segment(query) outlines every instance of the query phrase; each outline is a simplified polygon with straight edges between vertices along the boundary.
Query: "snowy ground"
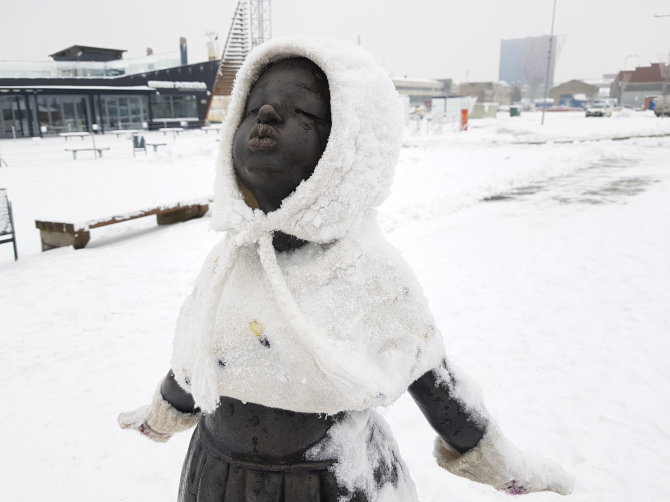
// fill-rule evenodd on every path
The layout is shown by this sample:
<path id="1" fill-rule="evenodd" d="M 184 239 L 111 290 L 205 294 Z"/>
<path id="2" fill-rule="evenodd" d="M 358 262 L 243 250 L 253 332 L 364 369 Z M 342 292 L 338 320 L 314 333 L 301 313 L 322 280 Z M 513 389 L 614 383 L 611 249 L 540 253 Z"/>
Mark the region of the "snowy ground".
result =
<path id="1" fill-rule="evenodd" d="M 380 210 L 383 229 L 412 265 L 426 290 L 452 359 L 481 384 L 489 410 L 518 446 L 554 458 L 578 477 L 572 501 L 659 501 L 667 498 L 670 475 L 670 370 L 665 358 L 670 350 L 670 231 L 670 121 L 639 113 L 620 114 L 610 119 L 585 119 L 582 114 L 549 114 L 542 129 L 537 114 L 473 121 L 470 132 L 406 139 L 391 199 Z M 220 236 L 208 229 L 208 218 L 160 228 L 149 218 L 92 231 L 92 241 L 84 251 L 62 248 L 41 254 L 34 219 L 81 221 L 211 194 L 214 135 L 192 132 L 172 140 L 163 150 L 133 159 L 129 139 L 102 137 L 96 141 L 112 148 L 103 159 L 73 159 L 63 148 L 81 140 L 1 140 L 0 155 L 10 166 L 0 168 L 0 179 L 14 205 L 21 260 L 14 264 L 10 245 L 0 246 L 0 400 L 2 499 L 23 501 L 60 500 L 145 501 L 174 500 L 188 434 L 160 446 L 116 427 L 116 414 L 146 402 L 168 366 L 175 317 L 205 255 Z M 407 395 L 383 412 L 393 427 L 423 502 L 506 499 L 490 488 L 457 478 L 435 466 L 431 453 L 433 433 Z M 526 495 L 527 500 L 558 500 L 557 494 Z"/>

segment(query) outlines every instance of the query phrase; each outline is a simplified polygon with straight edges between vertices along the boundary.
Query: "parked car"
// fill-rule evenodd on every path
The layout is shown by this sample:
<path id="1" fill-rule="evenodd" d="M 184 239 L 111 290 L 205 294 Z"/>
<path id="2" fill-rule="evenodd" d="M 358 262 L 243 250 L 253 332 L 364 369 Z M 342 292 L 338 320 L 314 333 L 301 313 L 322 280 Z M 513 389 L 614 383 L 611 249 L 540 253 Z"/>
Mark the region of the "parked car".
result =
<path id="1" fill-rule="evenodd" d="M 670 94 L 665 96 L 659 96 L 654 99 L 654 112 L 657 117 L 670 116 Z"/>
<path id="2" fill-rule="evenodd" d="M 611 117 L 613 109 L 612 105 L 605 101 L 595 101 L 590 104 L 586 109 L 586 117 Z"/>

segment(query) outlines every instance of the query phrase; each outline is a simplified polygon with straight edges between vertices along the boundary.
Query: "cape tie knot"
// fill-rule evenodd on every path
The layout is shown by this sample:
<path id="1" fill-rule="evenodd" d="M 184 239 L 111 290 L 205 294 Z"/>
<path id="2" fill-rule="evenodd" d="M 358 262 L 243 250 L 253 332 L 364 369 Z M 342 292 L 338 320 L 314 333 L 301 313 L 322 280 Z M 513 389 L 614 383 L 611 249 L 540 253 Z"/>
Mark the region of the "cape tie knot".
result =
<path id="1" fill-rule="evenodd" d="M 256 244 L 258 243 L 266 236 L 271 239 L 273 230 L 267 229 L 260 225 L 254 225 L 253 227 L 249 227 L 242 230 L 231 235 L 234 240 L 235 244 L 239 247 Z"/>

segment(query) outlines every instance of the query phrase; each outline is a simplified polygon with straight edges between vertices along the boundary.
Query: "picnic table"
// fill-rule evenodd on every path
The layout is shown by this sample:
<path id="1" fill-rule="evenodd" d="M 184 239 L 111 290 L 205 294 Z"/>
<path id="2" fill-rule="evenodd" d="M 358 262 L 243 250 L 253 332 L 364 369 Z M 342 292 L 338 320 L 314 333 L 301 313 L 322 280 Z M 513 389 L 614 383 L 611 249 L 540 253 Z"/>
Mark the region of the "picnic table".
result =
<path id="1" fill-rule="evenodd" d="M 83 151 L 94 151 L 95 158 L 102 157 L 102 152 L 105 151 L 110 150 L 110 147 L 83 147 L 79 148 L 65 148 L 66 151 L 70 151 L 73 155 L 73 159 L 76 160 L 78 152 Z"/>
<path id="2" fill-rule="evenodd" d="M 207 135 L 209 131 L 219 131 L 222 129 L 222 125 L 218 124 L 220 125 L 210 125 L 201 127 L 201 130 L 205 131 Z"/>
<path id="3" fill-rule="evenodd" d="M 185 129 L 181 127 L 162 127 L 164 128 L 159 128 L 158 130 L 163 133 L 164 137 L 169 132 L 173 133 L 173 135 L 178 135 L 183 132 L 185 131 Z"/>
<path id="4" fill-rule="evenodd" d="M 153 151 L 156 152 L 160 146 L 166 146 L 167 144 L 168 143 L 158 142 L 146 142 L 146 145 L 149 146 L 153 147 Z"/>
<path id="5" fill-rule="evenodd" d="M 59 136 L 63 137 L 67 141 L 71 138 L 75 137 L 79 137 L 83 141 L 84 137 L 90 136 L 90 132 L 66 132 L 62 133 L 59 133 Z"/>
<path id="6" fill-rule="evenodd" d="M 90 230 L 96 228 L 123 222 L 151 215 L 156 215 L 158 225 L 171 224 L 201 217 L 209 210 L 209 200 L 203 199 L 196 201 L 175 203 L 151 208 L 114 216 L 91 220 L 79 223 L 71 223 L 36 220 L 35 225 L 40 231 L 42 251 L 46 251 L 54 248 L 72 245 L 76 249 L 83 249 L 90 240 Z"/>
<path id="7" fill-rule="evenodd" d="M 118 138 L 119 136 L 126 135 L 134 135 L 139 133 L 141 131 L 134 129 L 118 129 L 120 130 L 116 130 L 108 131 L 112 134 L 113 134 Z"/>

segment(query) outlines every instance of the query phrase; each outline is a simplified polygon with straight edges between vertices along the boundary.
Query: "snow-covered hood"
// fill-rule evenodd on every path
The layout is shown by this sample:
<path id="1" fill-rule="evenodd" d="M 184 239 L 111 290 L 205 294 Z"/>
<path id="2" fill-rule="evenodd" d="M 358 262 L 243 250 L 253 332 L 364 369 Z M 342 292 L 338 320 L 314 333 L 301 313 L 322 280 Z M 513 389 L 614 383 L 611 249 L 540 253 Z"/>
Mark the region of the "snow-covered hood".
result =
<path id="1" fill-rule="evenodd" d="M 215 205 L 212 222 L 213 228 L 237 234 L 252 234 L 252 240 L 258 233 L 278 230 L 308 241 L 326 243 L 343 237 L 366 211 L 382 203 L 388 194 L 399 153 L 402 136 L 402 106 L 397 93 L 389 77 L 370 55 L 357 46 L 330 39 L 281 38 L 272 40 L 254 49 L 238 72 L 223 130 L 216 174 Z M 293 57 L 305 57 L 321 68 L 327 77 L 331 99 L 332 127 L 326 148 L 311 177 L 299 185 L 295 191 L 284 200 L 280 208 L 267 214 L 246 204 L 237 182 L 232 157 L 233 136 L 243 117 L 247 98 L 252 86 L 269 63 Z"/>

